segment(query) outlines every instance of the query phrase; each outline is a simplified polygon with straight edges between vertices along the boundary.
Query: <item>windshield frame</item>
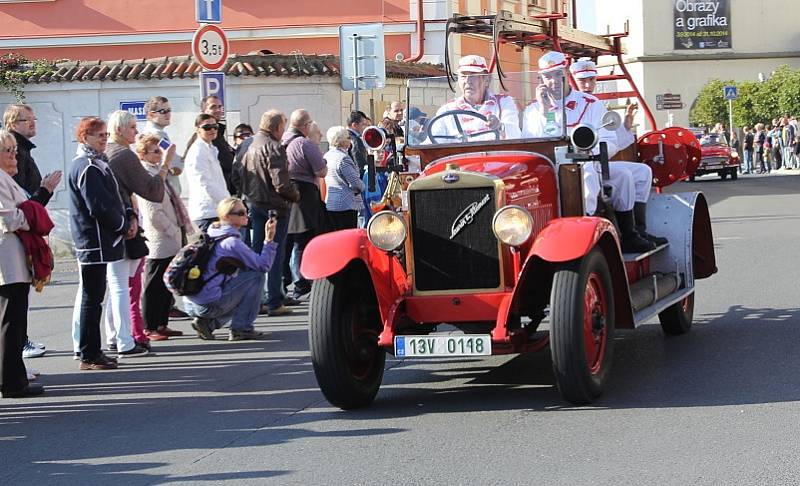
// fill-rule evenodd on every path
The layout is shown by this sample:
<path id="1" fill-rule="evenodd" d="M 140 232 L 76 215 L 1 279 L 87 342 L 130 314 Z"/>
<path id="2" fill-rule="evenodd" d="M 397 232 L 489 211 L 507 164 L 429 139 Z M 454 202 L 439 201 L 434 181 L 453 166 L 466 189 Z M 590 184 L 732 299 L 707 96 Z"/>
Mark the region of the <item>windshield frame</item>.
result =
<path id="1" fill-rule="evenodd" d="M 567 124 L 562 123 L 560 134 L 532 138 L 523 136 L 524 117 L 524 111 L 535 99 L 520 106 L 520 101 L 513 97 L 518 109 L 520 137 L 516 138 L 467 141 L 463 142 L 459 141 L 431 143 L 426 136 L 423 143 L 414 143 L 410 136 L 410 116 L 412 108 L 422 108 L 412 103 L 412 90 L 419 88 L 414 86 L 414 83 L 429 80 L 446 80 L 445 75 L 436 77 L 416 78 L 407 80 L 406 87 L 405 119 L 406 123 L 405 130 L 406 134 L 405 147 L 421 150 L 436 148 L 480 147 L 488 145 L 496 146 L 513 145 L 524 143 L 549 143 L 569 140 Z M 508 74 L 532 75 L 538 82 L 530 81 L 533 94 L 543 78 L 539 71 L 526 71 L 524 72 L 514 72 L 506 74 L 504 82 L 508 84 Z M 576 89 L 568 85 L 568 77 L 565 70 L 562 73 L 562 93 Z M 463 95 L 457 88 L 452 88 L 452 78 L 447 91 L 455 99 Z M 566 103 L 560 103 L 560 120 L 566 120 Z M 500 81 L 499 75 L 495 73 L 488 73 L 495 81 Z M 421 129 L 426 130 L 427 123 L 438 115 L 434 114 L 427 119 L 425 126 Z M 506 94 L 507 90 L 491 91 L 495 94 Z M 498 83 L 501 87 L 504 83 Z"/>

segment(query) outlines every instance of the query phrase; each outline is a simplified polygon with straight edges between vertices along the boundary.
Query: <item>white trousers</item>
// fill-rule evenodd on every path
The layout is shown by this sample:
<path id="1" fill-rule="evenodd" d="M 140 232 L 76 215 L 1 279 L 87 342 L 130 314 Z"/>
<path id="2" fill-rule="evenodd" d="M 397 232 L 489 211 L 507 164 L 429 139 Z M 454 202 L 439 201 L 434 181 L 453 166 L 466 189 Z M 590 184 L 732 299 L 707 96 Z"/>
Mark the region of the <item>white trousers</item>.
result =
<path id="1" fill-rule="evenodd" d="M 583 165 L 585 214 L 592 215 L 597 211 L 597 201 L 603 183 L 611 187 L 611 194 L 610 201 L 615 211 L 629 211 L 633 209 L 635 194 L 634 183 L 630 172 L 624 169 L 619 169 L 613 170 L 609 167 L 609 180 L 605 181 L 601 181 L 601 174 L 597 171 L 601 168 L 594 163 L 586 163 Z"/>
<path id="2" fill-rule="evenodd" d="M 138 268 L 139 260 L 124 259 L 119 261 L 107 264 L 108 300 L 104 306 L 105 316 L 106 339 L 108 343 L 116 343 L 118 351 L 127 351 L 135 346 L 131 328 L 130 305 L 130 297 L 128 283 L 128 279 Z M 73 310 L 72 325 L 73 348 L 75 352 L 79 352 L 80 334 L 79 321 L 82 290 L 82 282 L 80 279 Z"/>
<path id="3" fill-rule="evenodd" d="M 107 265 L 108 295 L 108 304 L 105 308 L 105 319 L 106 339 L 109 344 L 116 343 L 118 351 L 128 351 L 136 345 L 132 335 L 132 328 L 130 310 L 129 278 L 136 272 L 140 260 L 124 259 Z"/>
<path id="4" fill-rule="evenodd" d="M 586 214 L 590 215 L 594 214 L 597 208 L 597 201 L 602 185 L 605 184 L 611 187 L 611 194 L 610 201 L 615 211 L 628 211 L 632 210 L 636 202 L 647 202 L 650 193 L 652 182 L 652 171 L 647 164 L 632 162 L 619 162 L 615 161 L 609 163 L 609 180 L 601 182 L 600 168 L 598 163 L 584 163 L 584 193 Z"/>
<path id="5" fill-rule="evenodd" d="M 652 170 L 647 164 L 638 162 L 616 161 L 612 161 L 609 166 L 611 172 L 622 169 L 629 171 L 633 180 L 635 192 L 635 202 L 647 202 L 652 188 Z"/>

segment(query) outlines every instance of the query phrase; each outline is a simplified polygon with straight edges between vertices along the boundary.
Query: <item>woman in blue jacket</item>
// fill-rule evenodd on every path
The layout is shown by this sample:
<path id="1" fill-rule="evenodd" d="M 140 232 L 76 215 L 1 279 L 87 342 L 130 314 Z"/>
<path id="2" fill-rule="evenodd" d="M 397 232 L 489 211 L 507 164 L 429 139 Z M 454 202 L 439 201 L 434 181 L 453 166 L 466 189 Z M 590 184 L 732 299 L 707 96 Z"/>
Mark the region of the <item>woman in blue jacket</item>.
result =
<path id="1" fill-rule="evenodd" d="M 267 272 L 275 259 L 277 243 L 273 241 L 276 230 L 276 219 L 270 217 L 265 226 L 265 242 L 259 255 L 242 241 L 240 229 L 248 223 L 248 213 L 243 203 L 239 198 L 229 197 L 222 200 L 216 208 L 219 221 L 211 224 L 207 230 L 208 237 L 219 238 L 201 278 L 207 282 L 198 294 L 184 297 L 186 312 L 195 318 L 192 325 L 201 339 L 214 340 L 213 331 L 220 328 L 230 319 L 229 340 L 234 341 L 258 338 L 264 334 L 254 329 L 254 322 L 258 315 Z"/>
<path id="2" fill-rule="evenodd" d="M 80 269 L 81 297 L 79 322 L 80 336 L 80 370 L 103 370 L 117 368 L 116 360 L 103 355 L 100 346 L 100 324 L 103 301 L 106 289 L 106 264 L 124 259 L 124 239 L 132 237 L 130 219 L 133 214 L 132 208 L 124 206 L 116 179 L 108 165 L 105 151 L 108 139 L 107 125 L 101 118 L 88 117 L 81 119 L 75 135 L 79 143 L 76 157 L 71 163 L 68 179 L 70 226 Z"/>

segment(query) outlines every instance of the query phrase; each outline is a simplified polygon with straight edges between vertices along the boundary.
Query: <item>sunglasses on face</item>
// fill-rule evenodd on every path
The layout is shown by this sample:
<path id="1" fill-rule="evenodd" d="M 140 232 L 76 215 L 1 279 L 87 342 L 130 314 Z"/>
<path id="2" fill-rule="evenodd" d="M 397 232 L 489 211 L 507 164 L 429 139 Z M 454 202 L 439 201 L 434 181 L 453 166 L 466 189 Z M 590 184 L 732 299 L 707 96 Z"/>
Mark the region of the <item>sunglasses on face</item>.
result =
<path id="1" fill-rule="evenodd" d="M 228 213 L 229 215 L 238 216 L 242 217 L 247 216 L 247 212 L 244 210 L 240 210 L 238 211 L 232 211 Z"/>
<path id="2" fill-rule="evenodd" d="M 161 115 L 167 114 L 172 112 L 172 110 L 170 109 L 160 109 L 156 110 L 152 110 L 151 112 L 154 113 L 163 114 Z"/>
<path id="3" fill-rule="evenodd" d="M 206 131 L 217 130 L 218 130 L 218 124 L 205 124 L 198 127 Z"/>
<path id="4" fill-rule="evenodd" d="M 233 135 L 235 136 L 233 137 L 239 139 L 244 139 L 248 138 L 252 136 L 252 133 L 247 132 L 244 132 Z"/>
<path id="5" fill-rule="evenodd" d="M 162 153 L 162 152 L 161 148 L 158 147 L 154 148 L 155 149 L 145 151 L 145 154 L 158 154 Z"/>
<path id="6" fill-rule="evenodd" d="M 16 146 L 12 147 L 4 147 L 0 148 L 0 153 L 17 154 L 18 150 Z"/>

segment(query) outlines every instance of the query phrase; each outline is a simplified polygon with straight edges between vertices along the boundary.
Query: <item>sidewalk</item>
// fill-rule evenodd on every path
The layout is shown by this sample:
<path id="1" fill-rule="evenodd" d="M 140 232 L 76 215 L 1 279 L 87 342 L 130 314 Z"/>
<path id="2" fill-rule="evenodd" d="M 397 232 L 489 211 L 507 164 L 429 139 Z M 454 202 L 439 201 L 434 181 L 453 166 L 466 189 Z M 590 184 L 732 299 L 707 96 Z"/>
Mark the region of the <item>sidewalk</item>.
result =
<path id="1" fill-rule="evenodd" d="M 39 381 L 47 387 L 45 397 L 59 389 L 70 386 L 78 369 L 78 361 L 74 360 L 71 341 L 71 317 L 78 279 L 77 265 L 75 261 L 59 259 L 56 263 L 51 283 L 40 294 L 32 290 L 30 296 L 28 334 L 31 340 L 45 344 L 48 352 L 42 357 L 26 359 L 26 366 L 42 373 Z M 190 319 L 170 320 L 170 327 L 184 332 L 184 336 L 171 338 L 165 341 L 151 342 L 152 348 L 150 355 L 135 358 L 121 359 L 119 372 L 133 367 L 145 371 L 151 368 L 163 370 L 173 365 L 177 367 L 186 366 L 188 356 L 200 353 L 210 361 L 229 360 L 234 357 L 242 357 L 239 352 L 247 349 L 248 353 L 258 350 L 275 352 L 277 345 L 282 347 L 282 334 L 291 328 L 296 334 L 292 341 L 303 341 L 303 346 L 292 346 L 293 350 L 301 351 L 306 355 L 305 335 L 308 301 L 294 308 L 293 315 L 273 318 L 266 316 L 259 316 L 255 323 L 257 329 L 267 334 L 262 340 L 233 342 L 227 342 L 228 333 L 227 328 L 216 331 L 214 341 L 201 341 L 192 328 Z M 82 372 L 82 374 L 106 374 L 113 375 L 115 371 Z M 105 349 L 106 343 L 104 331 L 100 345 Z M 116 380 L 109 378 L 107 385 Z"/>

